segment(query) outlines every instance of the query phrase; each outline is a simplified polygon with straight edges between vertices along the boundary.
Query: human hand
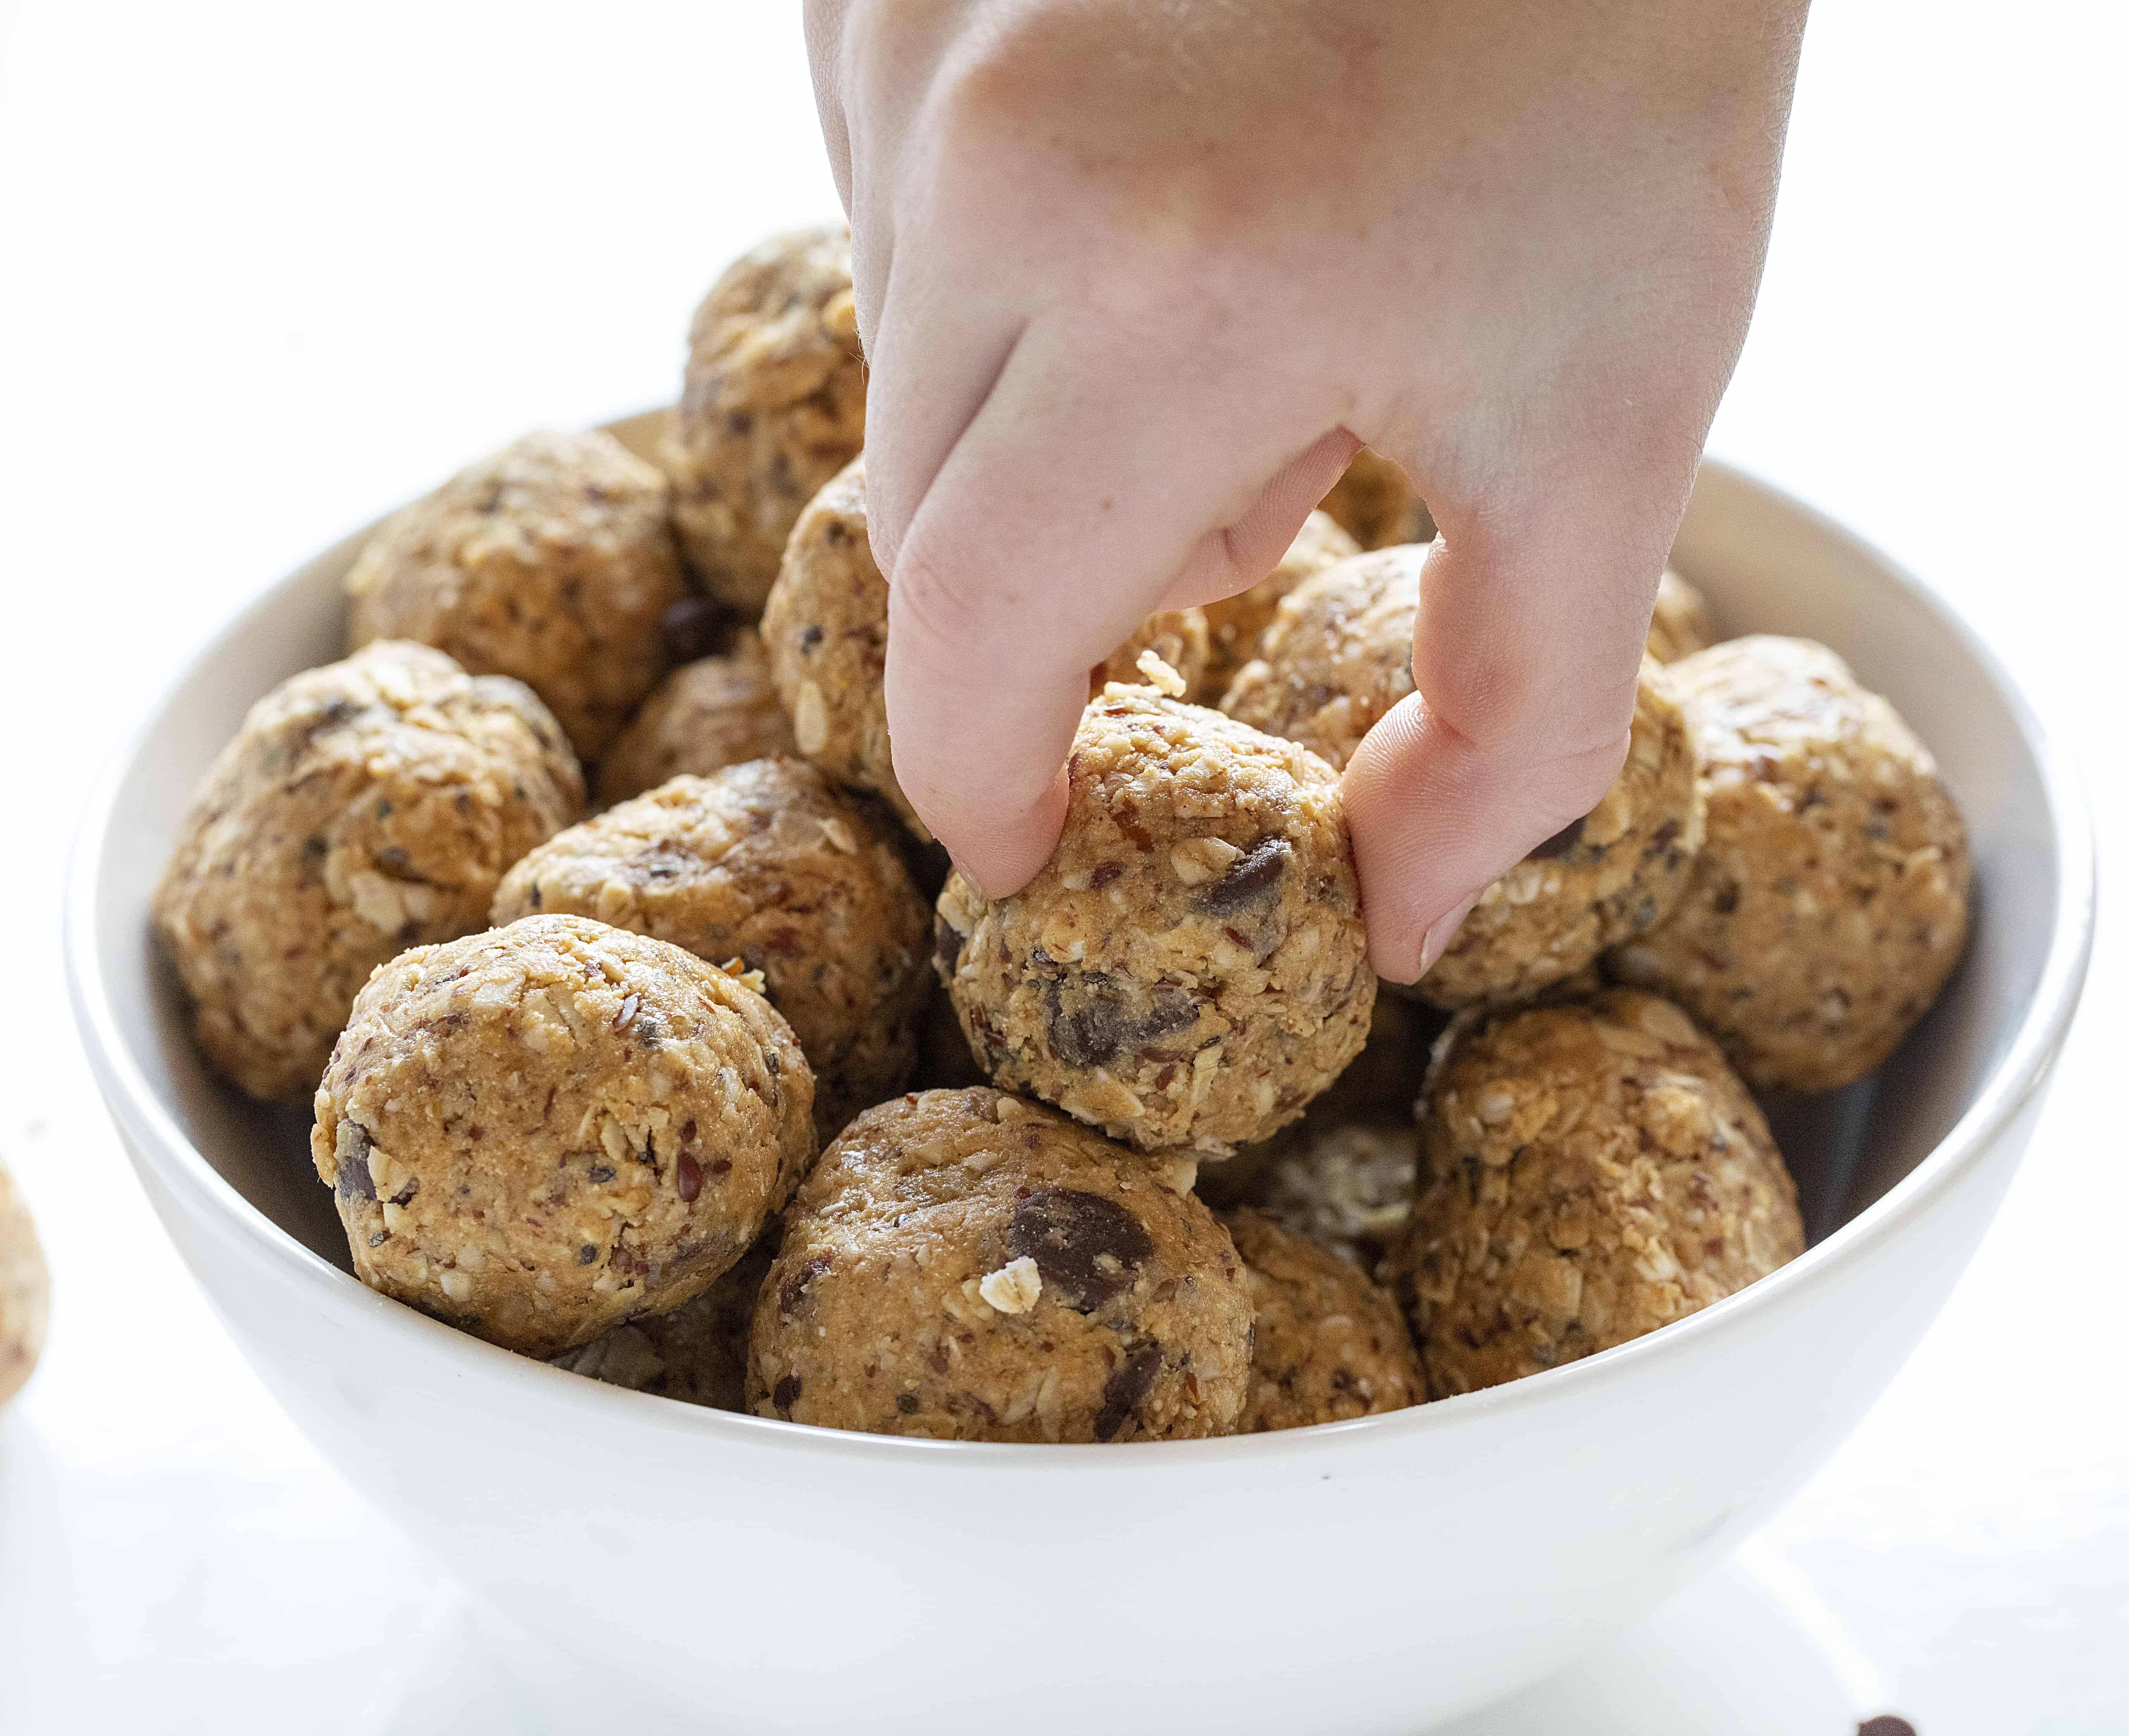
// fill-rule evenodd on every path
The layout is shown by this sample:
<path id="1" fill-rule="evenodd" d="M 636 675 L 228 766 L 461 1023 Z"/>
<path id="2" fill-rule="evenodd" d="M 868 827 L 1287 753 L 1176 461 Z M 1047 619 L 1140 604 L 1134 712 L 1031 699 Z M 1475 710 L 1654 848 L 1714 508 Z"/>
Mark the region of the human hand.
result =
<path id="1" fill-rule="evenodd" d="M 1151 612 L 1236 592 L 1267 571 L 1362 440 L 1407 470 L 1440 525 L 1414 635 L 1415 692 L 1376 725 L 1346 770 L 1346 796 L 1377 970 L 1409 981 L 1437 956 L 1476 891 L 1596 802 L 1620 768 L 1654 589 L 1744 331 L 1761 264 L 1803 13 L 1803 0 L 809 0 L 807 26 L 825 135 L 852 225 L 860 330 L 869 360 L 868 465 L 871 540 L 891 586 L 886 698 L 898 782 L 965 873 L 993 896 L 1017 891 L 1050 857 L 1064 814 L 1062 768 L 1085 697 L 1086 671 Z"/>

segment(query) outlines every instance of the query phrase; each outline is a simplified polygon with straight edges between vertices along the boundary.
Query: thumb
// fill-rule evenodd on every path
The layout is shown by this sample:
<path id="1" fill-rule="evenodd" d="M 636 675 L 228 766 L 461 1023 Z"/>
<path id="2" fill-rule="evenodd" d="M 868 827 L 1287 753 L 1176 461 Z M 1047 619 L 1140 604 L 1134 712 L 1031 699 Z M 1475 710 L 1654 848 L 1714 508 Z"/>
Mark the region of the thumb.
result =
<path id="1" fill-rule="evenodd" d="M 1579 486 L 1549 475 L 1543 500 L 1475 510 L 1430 493 L 1443 533 L 1423 568 L 1412 663 L 1416 688 L 1376 723 L 1345 770 L 1346 801 L 1365 901 L 1372 963 L 1391 982 L 1415 981 L 1441 955 L 1478 894 L 1531 849 L 1593 808 L 1621 769 L 1628 744 L 1636 684 L 1658 576 L 1682 511 L 1685 488 L 1646 488 L 1634 506 L 1616 476 L 1590 474 Z"/>

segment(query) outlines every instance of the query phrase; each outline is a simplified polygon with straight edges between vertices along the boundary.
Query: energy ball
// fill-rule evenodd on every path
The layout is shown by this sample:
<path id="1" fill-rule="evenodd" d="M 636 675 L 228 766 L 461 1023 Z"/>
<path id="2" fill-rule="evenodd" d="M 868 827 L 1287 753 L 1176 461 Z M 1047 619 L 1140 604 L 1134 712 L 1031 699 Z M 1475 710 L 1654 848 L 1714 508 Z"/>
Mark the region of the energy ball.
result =
<path id="1" fill-rule="evenodd" d="M 608 807 L 683 773 L 704 776 L 745 761 L 798 752 L 794 736 L 770 679 L 766 654 L 755 630 L 742 627 L 724 654 L 703 657 L 673 671 L 650 695 L 632 721 L 599 758 L 597 780 L 598 804 Z"/>
<path id="2" fill-rule="evenodd" d="M 915 1025 L 928 993 L 929 913 L 896 850 L 857 804 L 802 760 L 753 759 L 703 778 L 683 775 L 558 835 L 519 861 L 498 889 L 491 916 L 500 925 L 540 911 L 583 916 L 680 946 L 714 965 L 737 958 L 764 975 L 765 996 L 794 1031 L 815 1079 L 813 1110 L 822 1135 L 831 1138 L 850 1115 L 900 1090 L 915 1056 Z"/>
<path id="3" fill-rule="evenodd" d="M 1228 1434 L 1242 1410 L 1250 1370 L 1251 1303 L 1241 1261 L 1227 1234 L 1189 1190 L 1190 1163 L 1150 1164 L 1050 1111 L 993 1089 L 980 1087 L 912 1096 L 875 1107 L 850 1124 L 798 1194 L 755 1317 L 751 1342 L 751 1405 L 757 1414 L 820 1426 L 938 1439 L 1041 1442 L 1117 1442 Z"/>
<path id="4" fill-rule="evenodd" d="M 693 1301 L 664 1314 L 642 1315 L 553 1359 L 558 1367 L 607 1383 L 713 1409 L 744 1413 L 749 1330 L 763 1280 L 774 1257 L 777 1232 L 773 1225 L 737 1263 Z"/>
<path id="5" fill-rule="evenodd" d="M 673 516 L 686 554 L 714 597 L 750 619 L 757 616 L 779 570 L 787 538 L 806 502 L 861 449 L 864 433 L 865 383 L 850 278 L 850 247 L 847 226 L 838 224 L 773 237 L 731 264 L 693 315 L 681 400 L 660 458 L 674 483 Z"/>
<path id="6" fill-rule="evenodd" d="M 1305 1118 L 1295 1136 L 1271 1153 L 1243 1197 L 1266 1219 L 1372 1273 L 1396 1242 L 1407 1221 L 1417 1164 L 1419 1135 L 1407 1106 L 1403 1117 Z M 1225 1180 L 1222 1166 L 1207 1174 Z"/>
<path id="7" fill-rule="evenodd" d="M 1203 606 L 1211 640 L 1211 663 L 1198 687 L 1209 703 L 1217 703 L 1238 668 L 1255 657 L 1263 635 L 1275 617 L 1279 602 L 1306 578 L 1360 552 L 1360 545 L 1329 514 L 1320 510 L 1311 513 L 1277 566 L 1266 577 L 1241 593 Z"/>
<path id="8" fill-rule="evenodd" d="M 525 681 L 552 711 L 580 755 L 596 759 L 666 671 L 660 619 L 685 590 L 668 512 L 669 486 L 664 476 L 602 431 L 534 433 L 461 472 L 435 492 L 396 513 L 365 546 L 346 576 L 350 649 L 387 638 L 421 641 L 448 653 L 472 674 L 503 674 Z"/>
<path id="9" fill-rule="evenodd" d="M 1431 1390 L 1437 1397 L 1495 1385 L 1613 1347 L 1722 1299 L 1796 1257 L 1804 1247 L 1794 1188 L 1759 1109 L 1714 1045 L 1670 1002 L 1634 991 L 1611 990 L 1589 1001 L 1460 1019 L 1431 1077 L 1421 1125 L 1421 1175 L 1407 1232 L 1392 1261 Z"/>
<path id="10" fill-rule="evenodd" d="M 1603 949 L 1646 931 L 1679 902 L 1704 835 L 1705 810 L 1697 776 L 1694 746 L 1683 711 L 1662 667 L 1645 659 L 1637 687 L 1629 748 L 1622 768 L 1598 805 L 1486 887 L 1447 949 L 1414 988 L 1419 996 L 1441 1006 L 1527 1000 L 1592 963 Z"/>
<path id="11" fill-rule="evenodd" d="M 1668 567 L 1660 578 L 1646 648 L 1648 654 L 1660 663 L 1671 664 L 1715 643 L 1718 638 L 1709 606 L 1701 591 Z"/>
<path id="12" fill-rule="evenodd" d="M 26 1384 L 41 1353 L 48 1325 L 50 1288 L 49 1273 L 29 1210 L 4 1163 L 0 1163 L 0 1405 L 3 1405 Z"/>
<path id="13" fill-rule="evenodd" d="M 1389 546 L 1336 562 L 1303 578 L 1288 592 L 1261 637 L 1255 657 L 1237 671 L 1221 702 L 1222 710 L 1255 727 L 1298 741 L 1341 769 L 1373 725 L 1415 688 L 1411 665 L 1422 573 L 1430 545 Z M 1675 645 L 1698 646 L 1693 635 L 1711 633 L 1703 601 L 1674 575 L 1669 575 L 1660 596 L 1646 648 L 1659 663 L 1667 661 Z"/>
<path id="14" fill-rule="evenodd" d="M 1149 617 L 1129 639 L 1089 672 L 1089 698 L 1096 696 L 1112 681 L 1136 685 L 1147 679 L 1138 662 L 1141 654 L 1149 649 L 1174 673 L 1185 692 L 1198 690 L 1206 683 L 1212 657 L 1207 611 L 1194 606 L 1180 610 L 1159 611 Z"/>
<path id="15" fill-rule="evenodd" d="M 798 517 L 760 622 L 772 680 L 793 726 L 799 752 L 841 784 L 881 796 L 921 839 L 930 839 L 894 778 L 886 716 L 884 675 L 889 591 L 869 549 L 863 458 L 850 463 L 812 498 Z"/>
<path id="16" fill-rule="evenodd" d="M 445 654 L 407 642 L 378 641 L 346 660 L 294 676 L 257 702 L 208 773 L 184 821 L 153 905 L 155 930 L 192 1001 L 195 1037 L 213 1066 L 255 1098 L 307 1101 L 358 992 L 375 967 L 412 945 L 452 939 L 484 926 L 497 882 L 513 861 L 581 815 L 583 786 L 576 759 L 557 724 L 527 687 L 504 677 L 469 678 Z"/>
<path id="17" fill-rule="evenodd" d="M 1684 895 L 1668 919 L 1607 957 L 1617 976 L 1674 998 L 1709 1030 L 1755 1089 L 1833 1090 L 1878 1067 L 1933 1001 L 1962 950 L 1968 927 L 1970 863 L 1962 819 L 1928 752 L 1885 699 L 1861 687 L 1837 655 L 1811 641 L 1762 635 L 1721 643 L 1675 665 L 1671 672 L 1699 749 L 1707 838 Z"/>
<path id="18" fill-rule="evenodd" d="M 1436 533 L 1434 521 L 1400 468 L 1371 449 L 1363 448 L 1354 456 L 1344 473 L 1319 505 L 1365 549 L 1372 549 L 1396 545 L 1431 542 Z"/>
<path id="19" fill-rule="evenodd" d="M 1274 621 L 1263 634 L 1257 655 L 1238 672 L 1222 702 L 1222 709 L 1241 722 L 1303 744 L 1336 768 L 1342 768 L 1369 729 L 1414 686 L 1411 668 L 1412 635 L 1426 545 L 1397 545 L 1341 559 L 1302 580 L 1278 606 Z"/>
<path id="20" fill-rule="evenodd" d="M 736 1263 L 803 1174 L 814 1151 L 812 1074 L 789 1027 L 759 994 L 679 946 L 571 915 L 546 915 L 402 955 L 377 972 L 359 996 L 317 1094 L 311 1157 L 346 1228 L 356 1275 L 374 1288 L 506 1348 L 544 1358 L 582 1344 L 636 1316 L 687 1304 Z"/>
<path id="21" fill-rule="evenodd" d="M 1426 1401 L 1426 1387 L 1408 1331 L 1393 1298 L 1352 1263 L 1256 1214 L 1245 1210 L 1224 1220 L 1244 1265 L 1255 1320 L 1250 1391 L 1235 1432 L 1245 1434 L 1309 1426 L 1403 1409 Z"/>
<path id="22" fill-rule="evenodd" d="M 1306 750 L 1145 688 L 1112 685 L 1084 712 L 1068 765 L 1069 804 L 1061 839 L 1049 863 L 1017 895 L 993 901 L 956 872 L 939 900 L 935 958 L 976 1058 L 998 1082 L 1037 1096 L 1143 1151 L 1182 1148 L 1221 1158 L 1293 1120 L 1362 1049 L 1374 997 L 1351 849 L 1335 773 Z"/>

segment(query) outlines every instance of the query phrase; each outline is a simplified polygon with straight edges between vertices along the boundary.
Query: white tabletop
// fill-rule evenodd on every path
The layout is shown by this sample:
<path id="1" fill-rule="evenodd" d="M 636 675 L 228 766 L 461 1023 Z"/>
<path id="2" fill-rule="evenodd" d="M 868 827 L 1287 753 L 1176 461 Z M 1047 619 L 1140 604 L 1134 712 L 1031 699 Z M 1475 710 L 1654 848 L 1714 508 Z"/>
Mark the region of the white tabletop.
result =
<path id="1" fill-rule="evenodd" d="M 79 790 L 181 652 L 239 600 L 351 526 L 531 426 L 590 422 L 671 396 L 689 307 L 724 259 L 761 234 L 831 212 L 792 7 L 750 3 L 292 6 L 0 0 L 0 644 L 7 821 L 0 834 L 0 1144 L 37 1212 L 57 1277 L 46 1363 L 0 1424 L 0 1732 L 362 1732 L 393 1729 L 402 1693 L 469 1619 L 453 1585 L 355 1498 L 298 1435 L 240 1362 L 155 1225 L 88 1082 L 60 988 L 55 908 Z M 1712 447 L 1845 519 L 1952 595 L 2033 685 L 2084 759 L 2099 808 L 2108 894 L 2129 892 L 2129 789 L 2112 740 L 2123 682 L 2129 255 L 2122 226 L 2127 13 L 2103 3 L 1914 8 L 1861 0 L 1813 20 L 1766 292 Z M 1755 1562 L 1815 1597 L 1923 1736 L 2062 1735 L 2129 1729 L 2129 1405 L 2119 1322 L 2129 1169 L 2112 1090 L 2129 1029 L 2129 958 L 2113 925 L 2029 1162 L 1974 1267 L 1915 1359 L 1850 1443 L 1753 1545 Z"/>

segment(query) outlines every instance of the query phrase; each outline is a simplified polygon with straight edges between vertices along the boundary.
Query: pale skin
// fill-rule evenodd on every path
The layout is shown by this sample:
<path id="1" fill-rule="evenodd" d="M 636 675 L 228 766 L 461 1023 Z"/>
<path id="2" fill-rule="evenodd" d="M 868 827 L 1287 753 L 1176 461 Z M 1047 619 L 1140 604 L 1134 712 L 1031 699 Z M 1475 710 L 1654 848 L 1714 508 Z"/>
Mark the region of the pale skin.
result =
<path id="1" fill-rule="evenodd" d="M 1417 689 L 1368 735 L 1344 776 L 1374 965 L 1386 978 L 1412 981 L 1441 953 L 1479 889 L 1597 801 L 1622 763 L 1642 639 L 1707 427 L 1741 343 L 1763 261 L 1805 7 L 1795 0 L 808 0 L 807 29 L 825 136 L 852 226 L 860 329 L 869 364 L 867 467 L 871 540 L 891 588 L 886 697 L 898 780 L 965 873 L 996 897 L 1017 891 L 1051 854 L 1064 814 L 1063 767 L 1093 665 L 1153 611 L 1233 594 L 1265 573 L 1362 442 L 1397 461 L 1427 501 L 1442 534 L 1426 566 L 1412 664 Z"/>

